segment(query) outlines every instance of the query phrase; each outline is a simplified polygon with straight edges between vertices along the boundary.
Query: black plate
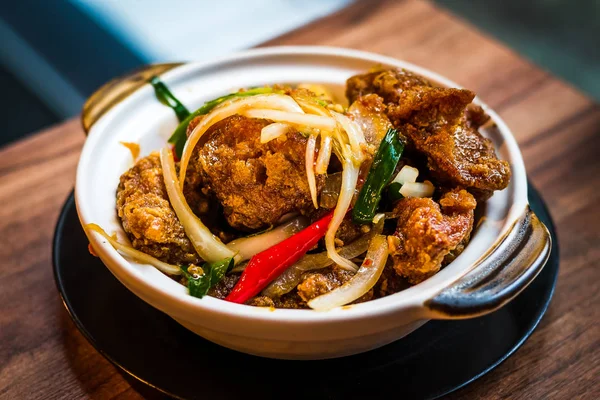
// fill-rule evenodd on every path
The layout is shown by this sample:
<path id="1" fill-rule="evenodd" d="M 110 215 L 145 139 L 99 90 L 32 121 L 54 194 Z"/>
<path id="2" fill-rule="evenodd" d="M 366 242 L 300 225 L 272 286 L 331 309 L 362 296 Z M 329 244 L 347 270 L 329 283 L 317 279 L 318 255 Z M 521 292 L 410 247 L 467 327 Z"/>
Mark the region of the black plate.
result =
<path id="1" fill-rule="evenodd" d="M 282 398 L 351 398 L 360 397 L 373 398 L 384 396 L 391 388 L 404 398 L 434 398 L 458 389 L 493 369 L 519 348 L 536 327 L 550 302 L 558 273 L 558 248 L 551 218 L 539 194 L 530 186 L 530 201 L 532 208 L 549 229 L 554 240 L 551 257 L 546 266 L 532 284 L 511 303 L 494 313 L 476 319 L 457 321 L 431 321 L 402 340 L 364 354 L 331 360 L 315 361 L 292 361 L 274 360 L 247 355 L 218 346 L 188 331 L 166 315 L 145 303 L 126 289 L 97 258 L 92 257 L 87 250 L 88 241 L 79 223 L 72 194 L 67 200 L 57 224 L 53 247 L 53 258 L 56 283 L 65 305 L 76 325 L 96 349 L 120 369 L 150 386 L 146 387 L 138 383 L 133 385 L 145 395 L 157 395 L 161 392 L 182 398 Z"/>

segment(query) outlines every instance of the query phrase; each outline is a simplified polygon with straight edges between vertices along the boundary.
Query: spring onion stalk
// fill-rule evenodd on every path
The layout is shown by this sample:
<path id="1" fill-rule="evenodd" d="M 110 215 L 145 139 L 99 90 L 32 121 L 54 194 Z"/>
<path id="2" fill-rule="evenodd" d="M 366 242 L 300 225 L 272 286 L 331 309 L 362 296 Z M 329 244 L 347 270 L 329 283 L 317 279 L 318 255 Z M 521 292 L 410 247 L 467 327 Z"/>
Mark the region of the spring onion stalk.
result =
<path id="1" fill-rule="evenodd" d="M 228 243 L 227 247 L 236 253 L 236 259 L 241 262 L 249 259 L 253 256 L 279 243 L 302 230 L 309 225 L 306 217 L 299 216 L 290 220 L 275 228 L 259 234 L 234 240 Z"/>
<path id="2" fill-rule="evenodd" d="M 254 88 L 244 91 L 229 94 L 207 102 L 201 107 L 186 117 L 177 127 L 169 139 L 169 143 L 174 144 L 176 153 L 179 158 L 181 158 L 185 144 L 187 140 L 187 129 L 189 124 L 195 117 L 209 113 L 212 109 L 228 100 L 239 98 L 271 93 L 281 93 L 281 92 L 270 87 L 261 87 L 259 88 Z"/>
<path id="3" fill-rule="evenodd" d="M 293 290 L 301 281 L 304 274 L 309 271 L 321 269 L 332 265 L 333 261 L 328 257 L 327 252 L 312 254 L 307 254 L 295 264 L 289 268 L 274 281 L 262 291 L 262 294 L 274 298 L 279 297 Z M 380 218 L 372 228 L 370 232 L 364 235 L 347 245 L 341 248 L 339 252 L 340 256 L 348 259 L 352 259 L 359 256 L 367 251 L 370 242 L 375 235 L 382 234 L 384 223 L 384 219 Z"/>
<path id="4" fill-rule="evenodd" d="M 354 222 L 359 223 L 367 223 L 373 220 L 382 195 L 383 190 L 390 180 L 403 151 L 405 145 L 399 140 L 397 130 L 390 129 L 382 141 L 372 163 L 364 185 L 361 189 L 359 196 L 354 207 L 352 215 Z"/>
<path id="5" fill-rule="evenodd" d="M 261 133 L 261 137 L 260 141 L 264 144 L 281 136 L 286 134 L 290 129 L 290 125 L 283 123 L 272 123 L 262 128 Z"/>
<path id="6" fill-rule="evenodd" d="M 190 114 L 187 108 L 173 95 L 169 89 L 157 76 L 153 76 L 148 82 L 153 86 L 155 93 L 156 98 L 164 105 L 172 108 L 180 122 L 184 121 Z"/>
<path id="7" fill-rule="evenodd" d="M 343 164 L 342 183 L 338 200 L 331 223 L 325 236 L 325 243 L 328 256 L 337 264 L 344 269 L 355 272 L 359 269 L 353 262 L 339 255 L 335 248 L 335 235 L 345 216 L 350 206 L 358 179 L 359 172 L 359 168 L 351 162 L 344 160 Z"/>
<path id="8" fill-rule="evenodd" d="M 348 304 L 364 295 L 375 285 L 382 273 L 388 257 L 388 245 L 386 237 L 382 235 L 376 235 L 372 239 L 366 256 L 360 268 L 352 278 L 341 286 L 330 291 L 309 301 L 308 306 L 317 311 L 325 311 Z"/>
<path id="9" fill-rule="evenodd" d="M 336 128 L 335 120 L 331 118 L 317 115 L 294 112 L 290 112 L 268 109 L 262 109 L 254 108 L 247 110 L 243 113 L 246 117 L 264 119 L 297 125 L 310 127 L 316 129 L 330 131 Z"/>
<path id="10" fill-rule="evenodd" d="M 321 143 L 317 160 L 315 168 L 315 172 L 318 174 L 326 174 L 327 170 L 329 164 L 332 151 L 332 138 L 328 135 L 321 135 Z"/>
<path id="11" fill-rule="evenodd" d="M 101 227 L 93 223 L 85 225 L 85 229 L 96 232 L 106 239 L 121 255 L 128 257 L 134 261 L 146 264 L 151 265 L 167 275 L 182 275 L 179 267 L 161 261 L 147 254 L 119 242 L 107 234 Z"/>
<path id="12" fill-rule="evenodd" d="M 200 121 L 190 134 L 185 143 L 181 157 L 179 177 L 179 183 L 182 190 L 184 183 L 188 165 L 193 151 L 203 134 L 214 124 L 232 115 L 241 113 L 245 110 L 252 108 L 263 108 L 289 112 L 304 113 L 299 105 L 289 96 L 278 94 L 264 94 L 238 99 L 232 99 L 223 103 L 216 107 Z"/>
<path id="13" fill-rule="evenodd" d="M 314 168 L 314 158 L 316 143 L 316 136 L 311 134 L 307 141 L 305 157 L 305 165 L 307 178 L 312 201 L 315 209 L 318 209 L 317 192 L 316 182 Z"/>
<path id="14" fill-rule="evenodd" d="M 199 256 L 204 260 L 210 262 L 215 262 L 227 258 L 233 257 L 236 254 L 224 244 L 215 236 L 210 231 L 194 213 L 190 208 L 177 181 L 177 175 L 172 152 L 167 146 L 161 150 L 160 157 L 165 185 L 171 206 L 172 206 L 188 237 L 192 243 Z"/>

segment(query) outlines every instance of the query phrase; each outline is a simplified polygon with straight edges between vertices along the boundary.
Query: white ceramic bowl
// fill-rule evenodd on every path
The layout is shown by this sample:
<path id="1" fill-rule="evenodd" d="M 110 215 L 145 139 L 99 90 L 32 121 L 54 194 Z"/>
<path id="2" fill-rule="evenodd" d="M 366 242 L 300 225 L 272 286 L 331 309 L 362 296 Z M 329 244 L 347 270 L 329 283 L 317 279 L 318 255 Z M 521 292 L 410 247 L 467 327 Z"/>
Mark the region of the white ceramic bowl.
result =
<path id="1" fill-rule="evenodd" d="M 210 297 L 199 299 L 189 296 L 186 289 L 152 267 L 127 261 L 96 233 L 88 233 L 89 239 L 102 261 L 125 286 L 143 300 L 169 315 L 187 328 L 207 339 L 232 349 L 266 357 L 296 359 L 316 359 L 336 357 L 367 351 L 399 339 L 416 329 L 430 319 L 467 318 L 491 312 L 509 301 L 530 283 L 544 265 L 550 250 L 550 235 L 528 208 L 526 174 L 519 149 L 510 131 L 497 114 L 476 98 L 475 103 L 482 105 L 497 125 L 483 133 L 494 141 L 499 157 L 510 162 L 513 174 L 509 188 L 494 194 L 487 204 L 483 221 L 474 232 L 470 244 L 456 260 L 430 279 L 399 293 L 372 301 L 327 311 L 272 309 L 234 304 Z M 327 85 L 342 99 L 347 78 L 379 64 L 409 69 L 442 86 L 459 87 L 454 83 L 431 71 L 402 61 L 369 53 L 337 48 L 313 47 L 274 47 L 247 51 L 207 62 L 150 66 L 130 76 L 112 81 L 90 98 L 84 110 L 83 121 L 89 132 L 78 166 L 75 193 L 77 208 L 81 224 L 96 223 L 109 232 L 123 232 L 115 211 L 115 194 L 120 175 L 132 165 L 131 154 L 119 141 L 140 143 L 142 156 L 162 147 L 177 123 L 172 111 L 157 101 L 150 85 L 143 84 L 149 75 L 161 72 L 161 78 L 189 108 L 194 109 L 206 101 L 242 87 L 258 86 L 267 84 L 312 82 Z"/>

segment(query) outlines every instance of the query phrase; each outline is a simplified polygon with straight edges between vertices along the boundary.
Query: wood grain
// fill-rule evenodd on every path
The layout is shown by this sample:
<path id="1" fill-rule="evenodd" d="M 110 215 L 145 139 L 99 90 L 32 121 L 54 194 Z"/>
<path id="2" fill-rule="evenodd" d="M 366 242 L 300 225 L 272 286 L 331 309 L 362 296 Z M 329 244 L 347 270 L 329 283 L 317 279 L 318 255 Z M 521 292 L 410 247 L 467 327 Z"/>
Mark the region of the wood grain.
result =
<path id="1" fill-rule="evenodd" d="M 267 43 L 271 45 L 309 44 L 340 46 L 372 51 L 402 59 L 430 68 L 473 90 L 502 116 L 512 129 L 521 146 L 530 178 L 547 201 L 557 226 L 561 252 L 561 269 L 554 300 L 538 328 L 521 349 L 495 370 L 450 397 L 454 399 L 475 398 L 575 398 L 600 399 L 600 228 L 600 109 L 591 100 L 453 16 L 423 1 L 362 1 L 331 16 Z M 76 164 L 84 137 L 78 121 L 70 121 L 0 150 L 0 256 L 4 261 L 0 276 L 0 399 L 107 398 L 126 399 L 142 397 L 114 367 L 92 348 L 77 330 L 65 311 L 54 286 L 51 264 L 51 245 L 54 226 L 61 206 L 73 185 Z"/>

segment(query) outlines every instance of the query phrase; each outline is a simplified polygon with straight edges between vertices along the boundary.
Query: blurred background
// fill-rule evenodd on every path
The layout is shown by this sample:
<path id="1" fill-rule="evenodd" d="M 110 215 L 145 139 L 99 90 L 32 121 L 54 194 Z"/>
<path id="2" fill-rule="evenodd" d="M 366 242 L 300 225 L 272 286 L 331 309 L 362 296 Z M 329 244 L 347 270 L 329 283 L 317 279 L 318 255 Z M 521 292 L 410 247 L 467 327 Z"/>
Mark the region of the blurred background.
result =
<path id="1" fill-rule="evenodd" d="M 185 60 L 201 60 L 259 44 L 336 11 L 349 4 L 353 0 L 222 0 L 218 2 L 199 0 L 7 0 L 0 2 L 0 89 L 0 117 L 4 123 L 0 134 L 0 146 L 78 114 L 86 98 L 105 82 L 146 63 Z M 600 100 L 600 0 L 477 0 L 434 0 L 437 5 L 455 14 L 511 47 L 521 55 L 572 84 L 591 97 Z"/>

